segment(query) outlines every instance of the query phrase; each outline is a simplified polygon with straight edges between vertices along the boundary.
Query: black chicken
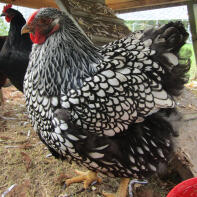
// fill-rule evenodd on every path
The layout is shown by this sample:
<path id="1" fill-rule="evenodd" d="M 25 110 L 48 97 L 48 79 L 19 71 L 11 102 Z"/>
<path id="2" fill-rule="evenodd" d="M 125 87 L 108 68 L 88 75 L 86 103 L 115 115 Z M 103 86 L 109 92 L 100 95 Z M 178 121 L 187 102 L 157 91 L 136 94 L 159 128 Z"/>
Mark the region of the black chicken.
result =
<path id="1" fill-rule="evenodd" d="M 77 172 L 79 177 L 67 180 L 66 185 L 83 180 L 85 189 L 94 180 L 101 181 L 97 176 L 97 171 L 113 177 L 122 177 L 122 181 L 116 196 L 121 197 L 126 196 L 129 177 L 143 178 L 154 173 L 159 173 L 167 162 L 172 151 L 172 138 L 177 128 L 171 123 L 181 121 L 181 118 L 175 109 L 175 103 L 173 96 L 179 95 L 185 81 L 185 74 L 190 65 L 180 65 L 177 53 L 189 35 L 180 22 L 170 23 L 157 29 L 151 29 L 139 34 L 135 34 L 109 44 L 100 49 L 92 45 L 80 31 L 66 14 L 54 8 L 42 8 L 34 13 L 23 28 L 22 33 L 30 32 L 31 39 L 34 42 L 26 75 L 24 81 L 24 90 L 27 108 L 32 123 L 40 138 L 46 145 L 54 156 L 64 159 L 72 160 L 88 168 L 89 172 Z M 115 196 L 115 195 L 105 193 L 105 196 Z"/>
<path id="2" fill-rule="evenodd" d="M 32 45 L 31 39 L 30 39 L 28 34 L 22 35 L 21 34 L 21 29 L 22 27 L 26 22 L 24 18 L 20 12 L 16 10 L 11 8 L 11 5 L 6 5 L 3 10 L 1 16 L 5 16 L 6 21 L 11 23 L 10 24 L 10 28 L 7 39 L 6 40 L 1 50 L 0 55 L 0 71 L 8 77 L 13 85 L 18 89 L 23 92 L 23 82 L 25 73 L 28 65 L 29 59 L 29 55 L 31 51 Z"/>

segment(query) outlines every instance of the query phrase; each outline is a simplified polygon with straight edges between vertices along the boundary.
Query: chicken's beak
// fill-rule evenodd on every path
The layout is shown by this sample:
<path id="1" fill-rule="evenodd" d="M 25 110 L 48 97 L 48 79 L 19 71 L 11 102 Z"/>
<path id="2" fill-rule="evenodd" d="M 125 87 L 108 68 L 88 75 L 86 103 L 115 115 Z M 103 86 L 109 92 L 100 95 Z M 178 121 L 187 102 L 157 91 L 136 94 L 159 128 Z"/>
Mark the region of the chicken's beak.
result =
<path id="1" fill-rule="evenodd" d="M 30 30 L 28 25 L 26 24 L 22 27 L 21 31 L 21 35 L 26 33 L 30 33 Z"/>
<path id="2" fill-rule="evenodd" d="M 6 16 L 5 13 L 2 13 L 0 16 L 1 17 Z"/>

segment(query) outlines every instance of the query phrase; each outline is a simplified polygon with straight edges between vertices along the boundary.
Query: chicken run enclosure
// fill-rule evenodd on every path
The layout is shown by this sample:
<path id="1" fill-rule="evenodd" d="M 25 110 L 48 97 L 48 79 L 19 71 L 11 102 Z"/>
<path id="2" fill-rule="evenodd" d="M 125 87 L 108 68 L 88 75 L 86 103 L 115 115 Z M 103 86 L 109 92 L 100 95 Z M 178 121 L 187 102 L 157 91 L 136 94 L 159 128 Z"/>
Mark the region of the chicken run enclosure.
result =
<path id="1" fill-rule="evenodd" d="M 118 178 L 112 179 L 101 174 L 104 183 L 92 185 L 88 190 L 84 191 L 81 183 L 72 185 L 67 189 L 64 183 L 66 179 L 74 175 L 73 171 L 76 167 L 85 171 L 85 168 L 79 167 L 74 163 L 63 162 L 52 157 L 49 151 L 40 141 L 29 122 L 26 111 L 24 95 L 12 86 L 3 88 L 3 92 L 5 103 L 3 107 L 1 105 L 0 116 L 0 193 L 2 197 L 59 197 L 61 196 L 98 197 L 102 196 L 102 191 L 111 191 L 115 192 L 118 186 Z M 32 1 L 28 0 L 0 0 L 1 3 L 9 3 L 16 5 L 32 8 L 51 7 L 59 8 L 70 15 L 79 27 L 95 45 L 101 46 L 115 40 L 120 39 L 130 34 L 130 30 L 125 26 L 124 21 L 116 16 L 115 13 L 124 13 L 134 11 L 173 6 L 188 5 L 188 10 L 193 44 L 196 58 L 197 56 L 197 2 L 194 0 L 36 0 Z M 175 139 L 175 151 L 171 161 L 167 175 L 161 179 L 156 176 L 151 177 L 148 184 L 142 187 L 136 184 L 134 188 L 134 197 L 165 197 L 173 187 L 183 180 L 197 176 L 197 159 L 196 155 L 197 145 L 197 89 L 191 84 L 185 86 L 183 93 L 176 101 L 183 118 L 182 123 L 179 127 L 179 137 Z M 13 186 L 13 190 L 7 191 L 11 186 Z M 73 195 L 65 195 L 67 194 L 75 194 Z"/>

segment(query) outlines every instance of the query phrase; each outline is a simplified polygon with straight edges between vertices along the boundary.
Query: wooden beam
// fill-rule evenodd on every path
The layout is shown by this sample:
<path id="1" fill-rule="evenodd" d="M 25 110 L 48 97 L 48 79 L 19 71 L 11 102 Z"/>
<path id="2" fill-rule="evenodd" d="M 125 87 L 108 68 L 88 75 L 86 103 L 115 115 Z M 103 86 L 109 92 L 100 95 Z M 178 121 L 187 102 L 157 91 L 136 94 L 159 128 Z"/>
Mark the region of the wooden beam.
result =
<path id="1" fill-rule="evenodd" d="M 128 10 L 132 10 L 132 9 L 136 10 L 137 9 L 148 8 L 152 7 L 152 8 L 156 6 L 169 5 L 167 6 L 174 4 L 186 2 L 189 0 L 105 0 L 107 6 L 111 8 L 116 11 Z"/>
<path id="2" fill-rule="evenodd" d="M 188 12 L 189 16 L 190 28 L 192 36 L 193 47 L 194 49 L 196 64 L 197 62 L 197 1 L 195 0 L 189 0 L 188 3 Z M 197 78 L 197 76 L 196 76 L 195 78 Z M 197 72 L 196 74 L 197 75 Z"/>
<path id="3" fill-rule="evenodd" d="M 33 8 L 37 9 L 43 7 L 54 7 L 58 8 L 58 6 L 57 6 L 55 1 L 53 0 L 0 0 L 1 3 L 7 3 L 20 6 L 26 7 Z"/>

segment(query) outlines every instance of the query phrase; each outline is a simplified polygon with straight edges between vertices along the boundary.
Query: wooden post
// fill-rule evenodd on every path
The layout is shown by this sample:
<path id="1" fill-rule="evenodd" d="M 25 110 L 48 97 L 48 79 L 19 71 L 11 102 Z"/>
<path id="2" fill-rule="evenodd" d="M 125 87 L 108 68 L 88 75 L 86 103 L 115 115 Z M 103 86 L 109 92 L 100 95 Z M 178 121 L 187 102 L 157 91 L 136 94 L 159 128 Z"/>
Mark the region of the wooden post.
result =
<path id="1" fill-rule="evenodd" d="M 195 56 L 196 64 L 197 62 L 197 1 L 195 0 L 189 0 L 187 5 L 188 9 L 189 19 L 190 27 L 192 35 L 192 39 L 193 45 Z M 197 77 L 197 72 L 195 77 L 196 79 Z"/>

